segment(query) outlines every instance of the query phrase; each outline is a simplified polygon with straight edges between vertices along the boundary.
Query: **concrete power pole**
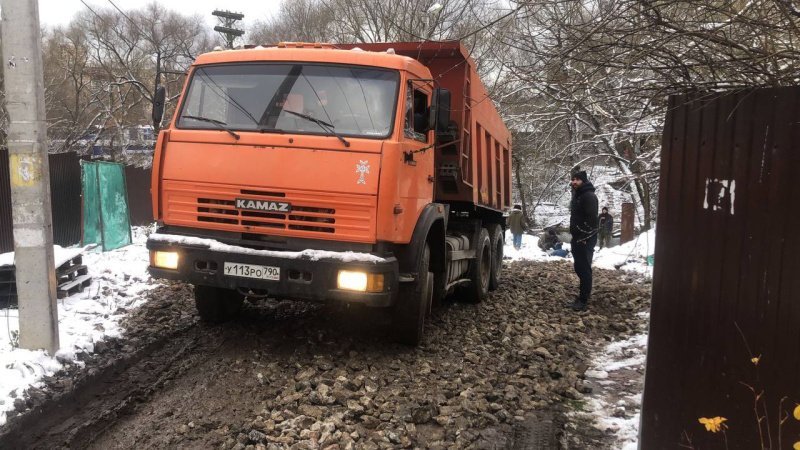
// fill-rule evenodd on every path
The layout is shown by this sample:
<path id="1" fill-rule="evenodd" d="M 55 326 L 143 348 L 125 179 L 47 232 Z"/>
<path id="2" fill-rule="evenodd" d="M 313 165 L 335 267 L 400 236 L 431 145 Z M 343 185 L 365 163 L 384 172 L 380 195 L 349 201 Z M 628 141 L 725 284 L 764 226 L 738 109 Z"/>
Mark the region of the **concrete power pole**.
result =
<path id="1" fill-rule="evenodd" d="M 55 268 L 54 264 L 50 191 L 40 31 L 37 0 L 1 0 L 3 64 L 7 113 L 9 117 L 7 144 L 9 151 L 9 161 L 15 255 L 16 281 L 19 309 L 20 346 L 27 349 L 45 349 L 52 355 L 59 349 Z"/>

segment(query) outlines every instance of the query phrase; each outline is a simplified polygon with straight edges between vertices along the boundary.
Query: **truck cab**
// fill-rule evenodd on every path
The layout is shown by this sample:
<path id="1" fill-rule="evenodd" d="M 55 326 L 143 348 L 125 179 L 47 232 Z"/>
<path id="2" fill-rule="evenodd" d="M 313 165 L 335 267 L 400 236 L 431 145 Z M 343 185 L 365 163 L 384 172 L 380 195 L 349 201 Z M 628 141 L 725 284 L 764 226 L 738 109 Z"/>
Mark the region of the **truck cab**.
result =
<path id="1" fill-rule="evenodd" d="M 421 336 L 425 313 L 435 293 L 442 296 L 447 283 L 433 284 L 436 274 L 447 279 L 447 227 L 450 205 L 434 201 L 436 187 L 435 152 L 450 121 L 447 91 L 438 88 L 429 68 L 418 60 L 389 51 L 367 51 L 357 48 L 339 49 L 327 44 L 283 44 L 276 46 L 212 52 L 199 56 L 192 66 L 170 126 L 160 132 L 154 153 L 152 188 L 154 215 L 160 227 L 149 239 L 150 273 L 155 277 L 188 281 L 195 285 L 196 304 L 202 318 L 214 321 L 225 320 L 237 312 L 247 294 L 315 301 L 339 301 L 395 311 L 395 316 L 412 315 L 398 329 L 401 340 L 416 344 Z M 405 303 L 419 303 L 408 312 Z"/>

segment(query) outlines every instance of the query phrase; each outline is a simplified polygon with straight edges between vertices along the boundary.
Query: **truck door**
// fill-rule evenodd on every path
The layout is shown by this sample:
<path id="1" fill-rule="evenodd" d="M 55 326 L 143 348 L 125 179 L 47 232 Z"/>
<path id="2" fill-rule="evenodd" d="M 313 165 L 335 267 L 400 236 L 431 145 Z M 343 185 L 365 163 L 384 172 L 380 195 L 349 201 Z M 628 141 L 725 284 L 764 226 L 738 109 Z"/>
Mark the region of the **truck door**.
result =
<path id="1" fill-rule="evenodd" d="M 433 193 L 433 174 L 434 140 L 433 131 L 428 130 L 431 95 L 430 83 L 416 80 L 409 80 L 405 87 L 405 113 L 403 119 L 403 133 L 401 138 L 404 151 L 404 163 L 401 170 L 401 196 L 406 204 L 413 205 L 412 210 L 417 211 L 432 201 Z"/>

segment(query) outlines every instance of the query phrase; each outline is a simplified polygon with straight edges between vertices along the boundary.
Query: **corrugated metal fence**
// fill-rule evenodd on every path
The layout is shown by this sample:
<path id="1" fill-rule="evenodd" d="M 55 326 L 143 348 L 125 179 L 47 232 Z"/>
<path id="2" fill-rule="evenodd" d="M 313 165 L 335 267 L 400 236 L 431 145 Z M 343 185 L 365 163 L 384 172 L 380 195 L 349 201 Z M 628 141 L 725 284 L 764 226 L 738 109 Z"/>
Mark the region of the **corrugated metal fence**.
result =
<path id="1" fill-rule="evenodd" d="M 142 168 L 126 166 L 125 173 L 130 216 L 130 221 L 132 225 L 145 225 L 153 222 L 152 202 L 150 188 L 152 172 L 150 168 Z"/>
<path id="2" fill-rule="evenodd" d="M 800 88 L 777 88 L 741 92 L 710 98 L 671 97 L 663 142 L 652 311 L 641 432 L 641 449 L 710 448 L 780 448 L 787 448 L 800 439 L 800 422 L 790 415 L 800 400 L 800 220 L 800 181 Z M 726 434 L 706 431 L 699 418 L 726 417 Z"/>
<path id="3" fill-rule="evenodd" d="M 82 226 L 81 213 L 81 172 L 78 155 L 72 152 L 49 155 L 49 164 L 51 195 L 51 206 L 53 221 L 53 242 L 64 247 L 78 243 L 81 239 Z"/>
<path id="4" fill-rule="evenodd" d="M 50 154 L 49 160 L 53 222 L 54 243 L 64 246 L 74 245 L 80 242 L 82 235 L 81 192 L 81 172 L 79 158 L 75 153 Z M 125 167 L 128 198 L 132 225 L 144 225 L 152 222 L 152 205 L 150 195 L 150 169 Z M 13 251 L 13 226 L 11 212 L 11 201 L 7 150 L 0 148 L 0 253 Z"/>
<path id="5" fill-rule="evenodd" d="M 0 253 L 4 253 L 13 250 L 13 228 L 11 204 L 9 168 L 8 151 L 5 149 L 0 149 Z"/>

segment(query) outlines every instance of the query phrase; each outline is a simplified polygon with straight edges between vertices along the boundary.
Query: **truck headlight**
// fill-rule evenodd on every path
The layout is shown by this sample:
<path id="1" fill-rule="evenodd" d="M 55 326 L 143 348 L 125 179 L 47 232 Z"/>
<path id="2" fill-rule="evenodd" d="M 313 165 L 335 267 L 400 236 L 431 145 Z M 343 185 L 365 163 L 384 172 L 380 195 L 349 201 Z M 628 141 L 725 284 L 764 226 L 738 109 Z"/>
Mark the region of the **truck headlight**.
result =
<path id="1" fill-rule="evenodd" d="M 179 255 L 177 252 L 151 251 L 151 262 L 152 266 L 159 268 L 170 269 L 174 270 L 178 268 L 179 259 Z"/>
<path id="2" fill-rule="evenodd" d="M 363 292 L 380 292 L 384 290 L 384 275 L 380 274 L 370 273 L 358 271 L 340 270 L 337 279 L 337 285 L 338 289 Z"/>

